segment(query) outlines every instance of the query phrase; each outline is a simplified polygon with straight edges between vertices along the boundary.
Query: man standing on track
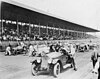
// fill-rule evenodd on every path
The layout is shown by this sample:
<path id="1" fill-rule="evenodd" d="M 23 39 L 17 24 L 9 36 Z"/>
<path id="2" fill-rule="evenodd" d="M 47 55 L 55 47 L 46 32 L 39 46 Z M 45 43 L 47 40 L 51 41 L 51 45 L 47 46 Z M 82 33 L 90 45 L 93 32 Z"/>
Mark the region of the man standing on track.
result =
<path id="1" fill-rule="evenodd" d="M 33 56 L 34 48 L 32 44 L 30 44 L 29 47 L 29 57 Z"/>
<path id="2" fill-rule="evenodd" d="M 71 44 L 70 47 L 70 57 L 72 60 L 73 66 L 75 71 L 77 71 L 77 68 L 75 62 L 75 58 L 76 50 L 74 44 Z"/>
<path id="3" fill-rule="evenodd" d="M 11 45 L 9 44 L 6 49 L 5 54 L 6 55 L 11 55 Z"/>
<path id="4" fill-rule="evenodd" d="M 98 55 L 97 46 L 95 46 L 91 56 L 91 59 L 93 64 L 93 68 L 94 68 L 98 58 Z"/>
<path id="5" fill-rule="evenodd" d="M 99 56 L 95 66 L 93 70 L 94 73 L 98 74 L 98 79 L 100 79 L 100 58 Z"/>

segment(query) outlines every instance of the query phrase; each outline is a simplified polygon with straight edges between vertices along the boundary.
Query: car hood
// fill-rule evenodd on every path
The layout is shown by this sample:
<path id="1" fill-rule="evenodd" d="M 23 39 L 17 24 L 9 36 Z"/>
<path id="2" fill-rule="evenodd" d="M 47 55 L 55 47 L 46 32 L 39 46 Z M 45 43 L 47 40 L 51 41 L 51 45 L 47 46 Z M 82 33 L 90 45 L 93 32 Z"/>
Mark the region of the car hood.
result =
<path id="1" fill-rule="evenodd" d="M 51 58 L 56 58 L 62 55 L 60 52 L 52 52 L 46 55 Z"/>
<path id="2" fill-rule="evenodd" d="M 15 50 L 24 48 L 22 46 L 18 46 L 13 48 Z"/>

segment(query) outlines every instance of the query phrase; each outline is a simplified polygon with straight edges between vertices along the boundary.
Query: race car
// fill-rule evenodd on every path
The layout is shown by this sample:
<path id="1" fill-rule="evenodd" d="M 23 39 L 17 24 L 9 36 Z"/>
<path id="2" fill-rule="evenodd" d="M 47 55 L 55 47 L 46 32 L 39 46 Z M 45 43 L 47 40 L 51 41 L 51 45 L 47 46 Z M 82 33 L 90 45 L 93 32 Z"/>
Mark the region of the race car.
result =
<path id="1" fill-rule="evenodd" d="M 34 57 L 33 56 L 30 62 L 31 64 L 31 71 L 34 76 L 36 75 L 41 71 L 49 71 L 54 77 L 58 77 L 59 73 L 61 73 L 62 70 L 70 66 L 71 67 L 73 67 L 72 61 L 70 57 L 68 56 L 70 55 L 68 55 L 64 52 L 62 50 L 59 52 L 52 52 L 46 53 L 42 52 L 42 53 Z"/>
<path id="2" fill-rule="evenodd" d="M 11 53 L 12 55 L 25 54 L 27 53 L 28 47 L 26 44 L 22 43 L 18 43 L 17 45 L 13 46 L 11 46 Z"/>
<path id="3" fill-rule="evenodd" d="M 89 50 L 89 45 L 84 43 L 80 43 L 77 47 L 77 51 L 80 52 L 90 51 Z"/>
<path id="4" fill-rule="evenodd" d="M 95 46 L 96 48 L 97 44 L 95 43 L 90 43 L 89 45 L 89 49 L 92 50 L 94 49 Z"/>

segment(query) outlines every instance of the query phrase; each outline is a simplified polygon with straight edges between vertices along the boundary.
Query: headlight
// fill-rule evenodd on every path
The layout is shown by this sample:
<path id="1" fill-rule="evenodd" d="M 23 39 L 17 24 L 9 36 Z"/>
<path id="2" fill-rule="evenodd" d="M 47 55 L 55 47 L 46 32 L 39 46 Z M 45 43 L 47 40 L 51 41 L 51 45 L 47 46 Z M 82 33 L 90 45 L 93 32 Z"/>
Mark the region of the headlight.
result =
<path id="1" fill-rule="evenodd" d="M 57 63 L 58 59 L 54 59 L 52 62 L 53 64 Z"/>
<path id="2" fill-rule="evenodd" d="M 40 63 L 41 62 L 40 59 L 37 59 L 37 63 Z"/>
<path id="3" fill-rule="evenodd" d="M 52 59 L 50 59 L 52 58 L 48 59 L 48 63 L 52 63 Z"/>

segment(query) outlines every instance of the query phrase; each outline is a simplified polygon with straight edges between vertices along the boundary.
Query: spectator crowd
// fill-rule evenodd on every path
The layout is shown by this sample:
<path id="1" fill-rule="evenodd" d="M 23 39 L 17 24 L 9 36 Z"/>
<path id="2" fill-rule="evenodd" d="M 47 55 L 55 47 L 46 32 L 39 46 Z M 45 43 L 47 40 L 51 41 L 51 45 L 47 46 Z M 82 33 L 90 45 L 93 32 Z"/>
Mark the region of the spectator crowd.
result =
<path id="1" fill-rule="evenodd" d="M 9 41 L 7 40 L 12 41 L 27 41 L 31 40 L 29 41 L 38 40 L 59 40 L 74 39 L 79 39 L 83 38 L 81 39 L 85 38 L 85 39 L 90 37 L 94 37 L 90 35 L 85 35 L 85 37 L 80 37 L 83 35 L 80 34 L 79 36 L 75 36 L 75 34 L 74 33 L 76 32 L 72 32 L 74 34 L 70 34 L 71 32 L 69 32 L 69 35 L 67 32 L 60 31 L 60 34 L 59 31 L 60 30 L 48 29 L 48 34 L 47 32 L 47 28 L 30 27 L 29 29 L 29 26 L 19 26 L 19 28 L 17 28 L 17 26 L 13 24 L 9 24 L 8 22 L 8 24 L 4 23 L 3 26 L 2 32 L 0 36 L 0 40 L 5 41 Z M 31 30 L 32 31 L 29 30 L 30 28 Z M 39 32 L 40 30 L 40 34 Z"/>

